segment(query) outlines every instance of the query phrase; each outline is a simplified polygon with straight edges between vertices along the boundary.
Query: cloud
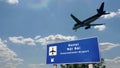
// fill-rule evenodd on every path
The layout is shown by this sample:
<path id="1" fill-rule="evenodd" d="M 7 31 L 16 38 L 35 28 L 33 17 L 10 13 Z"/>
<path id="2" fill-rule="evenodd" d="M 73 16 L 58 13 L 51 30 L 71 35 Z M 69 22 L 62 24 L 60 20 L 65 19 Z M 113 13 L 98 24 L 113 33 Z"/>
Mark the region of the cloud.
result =
<path id="1" fill-rule="evenodd" d="M 36 45 L 34 39 L 30 38 L 25 38 L 21 36 L 16 36 L 18 37 L 9 37 L 9 40 L 14 43 L 22 44 L 27 45 Z"/>
<path id="2" fill-rule="evenodd" d="M 43 37 L 43 38 L 39 35 L 34 38 L 35 39 L 31 38 L 24 38 L 23 36 L 19 36 L 15 37 L 16 36 L 12 37 L 9 37 L 9 40 L 13 43 L 27 45 L 36 45 L 36 43 L 40 43 L 42 45 L 47 45 L 47 44 L 60 42 L 67 41 L 75 40 L 77 38 L 74 36 L 66 36 L 59 34 L 55 35 L 50 35 L 46 37 Z"/>
<path id="3" fill-rule="evenodd" d="M 6 45 L 5 42 L 0 39 L 0 68 L 16 68 L 17 66 L 18 65 L 22 63 L 24 61 L 22 59 L 18 58 L 17 59 L 17 54 L 13 51 L 7 47 L 7 43 Z"/>
<path id="4" fill-rule="evenodd" d="M 117 58 L 109 59 L 105 59 L 105 61 L 107 68 L 120 68 L 120 64 L 119 66 L 120 62 L 120 57 L 115 57 Z"/>
<path id="5" fill-rule="evenodd" d="M 120 44 L 116 44 L 108 42 L 106 42 L 98 44 L 100 45 L 100 51 L 103 51 L 101 52 L 109 50 L 115 47 L 120 46 Z"/>
<path id="6" fill-rule="evenodd" d="M 105 15 L 101 16 L 105 19 L 110 19 L 117 16 L 120 16 L 120 10 L 119 8 L 117 12 L 110 12 L 110 14 Z"/>
<path id="7" fill-rule="evenodd" d="M 0 1 L 5 2 L 11 4 L 18 4 L 19 2 L 19 0 L 0 0 Z"/>
<path id="8" fill-rule="evenodd" d="M 41 36 L 39 35 L 35 37 L 36 40 L 41 38 Z"/>
<path id="9" fill-rule="evenodd" d="M 61 42 L 65 41 L 69 41 L 77 39 L 75 36 L 66 36 L 59 34 L 55 35 L 50 35 L 46 37 L 42 38 L 39 36 L 39 39 L 37 36 L 36 42 L 42 44 L 40 45 L 45 45 L 53 43 Z"/>
<path id="10" fill-rule="evenodd" d="M 12 4 L 18 4 L 20 2 L 17 0 L 6 0 L 7 3 Z"/>
<path id="11" fill-rule="evenodd" d="M 106 59 L 104 60 L 108 63 L 111 63 L 120 64 L 120 57 L 117 57 L 113 59 Z"/>
<path id="12" fill-rule="evenodd" d="M 104 25 L 100 25 L 98 26 L 94 26 L 94 28 L 100 30 L 98 31 L 102 31 L 105 30 L 106 26 Z"/>

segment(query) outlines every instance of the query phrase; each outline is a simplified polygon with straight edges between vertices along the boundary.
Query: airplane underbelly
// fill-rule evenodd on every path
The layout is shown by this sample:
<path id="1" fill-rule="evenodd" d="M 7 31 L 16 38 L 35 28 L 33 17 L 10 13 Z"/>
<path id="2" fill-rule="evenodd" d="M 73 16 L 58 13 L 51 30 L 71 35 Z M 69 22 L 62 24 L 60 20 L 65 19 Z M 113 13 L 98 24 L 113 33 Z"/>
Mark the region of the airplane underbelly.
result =
<path id="1" fill-rule="evenodd" d="M 89 24 L 99 18 L 100 17 L 96 17 L 91 19 L 90 19 L 84 22 L 85 24 Z"/>

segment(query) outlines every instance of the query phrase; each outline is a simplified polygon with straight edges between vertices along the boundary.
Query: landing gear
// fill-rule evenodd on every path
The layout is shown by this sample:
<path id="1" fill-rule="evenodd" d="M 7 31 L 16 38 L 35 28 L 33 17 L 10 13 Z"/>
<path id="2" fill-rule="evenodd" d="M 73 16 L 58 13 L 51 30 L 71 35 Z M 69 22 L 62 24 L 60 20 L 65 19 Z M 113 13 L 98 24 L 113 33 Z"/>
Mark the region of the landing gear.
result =
<path id="1" fill-rule="evenodd" d="M 85 29 L 89 29 L 90 27 L 91 26 L 87 26 L 86 28 L 85 26 Z"/>

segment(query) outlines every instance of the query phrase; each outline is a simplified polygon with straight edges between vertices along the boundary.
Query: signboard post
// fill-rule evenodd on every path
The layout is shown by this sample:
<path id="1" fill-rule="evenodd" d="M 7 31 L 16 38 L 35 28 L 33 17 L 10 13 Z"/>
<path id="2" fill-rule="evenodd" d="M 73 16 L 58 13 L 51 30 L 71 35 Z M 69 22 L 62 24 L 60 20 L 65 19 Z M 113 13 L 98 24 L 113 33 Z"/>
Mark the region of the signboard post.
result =
<path id="1" fill-rule="evenodd" d="M 88 66 L 89 68 L 93 68 L 93 64 L 89 64 Z"/>
<path id="2" fill-rule="evenodd" d="M 72 41 L 59 43 L 49 44 L 47 46 L 47 51 L 46 64 L 56 64 L 71 63 L 82 63 L 80 64 L 87 63 L 99 63 L 100 61 L 99 49 L 98 45 L 98 41 L 96 37 L 92 38 L 91 38 L 79 40 Z"/>
<path id="3" fill-rule="evenodd" d="M 57 64 L 53 64 L 53 68 L 57 68 Z"/>

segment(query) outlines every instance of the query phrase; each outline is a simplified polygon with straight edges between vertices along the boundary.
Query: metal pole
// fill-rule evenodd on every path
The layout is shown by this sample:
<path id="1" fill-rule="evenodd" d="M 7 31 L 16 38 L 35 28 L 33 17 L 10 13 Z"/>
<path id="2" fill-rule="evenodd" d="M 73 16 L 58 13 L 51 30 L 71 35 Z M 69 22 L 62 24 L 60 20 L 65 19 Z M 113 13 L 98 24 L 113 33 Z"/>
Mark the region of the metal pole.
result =
<path id="1" fill-rule="evenodd" d="M 53 64 L 53 68 L 57 68 L 57 64 Z"/>
<path id="2" fill-rule="evenodd" d="M 93 68 L 93 64 L 89 64 L 89 66 L 88 64 L 89 68 Z"/>

